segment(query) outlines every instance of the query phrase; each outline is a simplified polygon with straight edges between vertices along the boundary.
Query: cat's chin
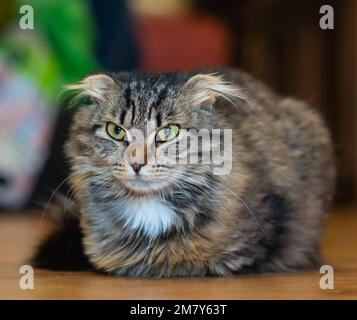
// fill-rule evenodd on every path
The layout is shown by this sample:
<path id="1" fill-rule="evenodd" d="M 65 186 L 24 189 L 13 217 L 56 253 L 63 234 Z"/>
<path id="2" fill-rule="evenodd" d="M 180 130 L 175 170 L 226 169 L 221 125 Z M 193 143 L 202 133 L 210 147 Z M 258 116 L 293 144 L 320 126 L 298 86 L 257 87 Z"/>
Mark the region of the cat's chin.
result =
<path id="1" fill-rule="evenodd" d="M 160 191 L 168 186 L 167 182 L 161 181 L 146 180 L 138 179 L 133 179 L 125 181 L 122 182 L 125 188 L 129 191 L 135 194 L 142 195 L 149 195 Z"/>

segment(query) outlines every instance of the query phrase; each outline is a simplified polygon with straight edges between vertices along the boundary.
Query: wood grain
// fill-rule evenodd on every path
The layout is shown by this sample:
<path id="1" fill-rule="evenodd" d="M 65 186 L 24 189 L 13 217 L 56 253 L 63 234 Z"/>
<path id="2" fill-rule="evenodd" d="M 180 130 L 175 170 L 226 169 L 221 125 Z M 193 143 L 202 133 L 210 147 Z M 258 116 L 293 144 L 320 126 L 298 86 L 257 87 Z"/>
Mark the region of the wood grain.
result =
<path id="1" fill-rule="evenodd" d="M 38 215 L 14 216 L 0 217 L 0 299 L 357 299 L 357 209 L 348 208 L 335 212 L 330 217 L 323 241 L 323 255 L 327 264 L 333 265 L 334 271 L 335 288 L 331 290 L 321 290 L 319 284 L 321 275 L 318 270 L 296 274 L 255 275 L 224 278 L 197 278 L 165 279 L 159 280 L 113 277 L 94 273 L 76 272 L 53 272 L 45 270 L 35 270 L 34 290 L 22 290 L 19 285 L 20 276 L 19 269 L 21 265 L 25 264 L 27 258 L 40 238 L 48 228 L 47 222 L 41 224 Z"/>

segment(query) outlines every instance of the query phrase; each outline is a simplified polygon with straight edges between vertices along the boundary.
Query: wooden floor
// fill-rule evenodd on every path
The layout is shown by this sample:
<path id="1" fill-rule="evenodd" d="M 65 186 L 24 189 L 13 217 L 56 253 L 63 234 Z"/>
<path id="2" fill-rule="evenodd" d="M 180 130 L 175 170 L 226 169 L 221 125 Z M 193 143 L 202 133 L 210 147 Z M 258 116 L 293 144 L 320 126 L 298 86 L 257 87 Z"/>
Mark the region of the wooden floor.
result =
<path id="1" fill-rule="evenodd" d="M 323 242 L 323 255 L 327 264 L 334 267 L 334 290 L 321 290 L 319 284 L 321 275 L 318 269 L 307 273 L 283 275 L 256 275 L 222 278 L 167 279 L 161 280 L 153 280 L 113 277 L 91 273 L 69 272 L 52 272 L 44 270 L 35 270 L 34 290 L 22 290 L 19 285 L 20 276 L 19 269 L 46 228 L 46 223 L 40 227 L 38 218 L 28 217 L 0 217 L 0 299 L 357 299 L 357 211 L 352 209 L 342 209 L 331 215 Z"/>

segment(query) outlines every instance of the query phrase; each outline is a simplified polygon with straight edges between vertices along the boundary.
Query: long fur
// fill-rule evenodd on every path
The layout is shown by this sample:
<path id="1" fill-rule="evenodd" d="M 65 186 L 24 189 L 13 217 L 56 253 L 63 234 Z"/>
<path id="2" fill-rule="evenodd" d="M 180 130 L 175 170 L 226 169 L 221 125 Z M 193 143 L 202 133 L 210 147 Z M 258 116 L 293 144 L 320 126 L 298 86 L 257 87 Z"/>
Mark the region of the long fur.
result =
<path id="1" fill-rule="evenodd" d="M 72 88 L 81 90 L 80 94 L 95 98 L 92 105 L 83 107 L 76 113 L 65 150 L 72 169 L 71 186 L 74 191 L 77 221 L 73 230 L 60 223 L 58 230 L 43 243 L 35 257 L 38 267 L 57 268 L 65 252 L 64 267 L 75 269 L 92 267 L 112 274 L 148 277 L 195 276 L 214 275 L 224 276 L 240 273 L 263 272 L 288 272 L 316 267 L 320 261 L 319 248 L 320 236 L 333 194 L 335 172 L 330 135 L 318 114 L 303 102 L 290 98 L 281 97 L 240 70 L 221 70 L 219 77 L 210 70 L 206 72 L 157 74 L 118 73 L 88 78 Z M 125 157 L 129 142 L 112 140 L 105 129 L 106 123 L 113 122 L 130 132 L 136 128 L 144 129 L 149 121 L 154 121 L 158 128 L 174 123 L 182 128 L 233 129 L 232 170 L 228 175 L 219 176 L 212 173 L 218 164 L 158 165 L 147 162 L 141 169 L 141 173 L 153 180 L 145 187 L 133 183 L 133 171 Z M 69 248 L 73 242 L 73 253 Z M 153 141 L 152 148 L 158 147 Z"/>

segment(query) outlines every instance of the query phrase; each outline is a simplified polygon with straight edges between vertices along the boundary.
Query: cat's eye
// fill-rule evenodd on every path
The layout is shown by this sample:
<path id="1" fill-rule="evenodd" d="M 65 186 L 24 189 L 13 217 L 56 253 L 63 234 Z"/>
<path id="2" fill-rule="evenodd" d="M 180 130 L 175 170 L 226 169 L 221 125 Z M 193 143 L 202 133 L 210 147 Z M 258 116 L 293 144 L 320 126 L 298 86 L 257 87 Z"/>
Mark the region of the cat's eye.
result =
<path id="1" fill-rule="evenodd" d="M 159 130 L 156 135 L 156 141 L 160 142 L 164 142 L 169 141 L 175 138 L 178 134 L 180 129 L 178 125 L 172 124 L 171 124 Z"/>
<path id="2" fill-rule="evenodd" d="M 106 128 L 107 134 L 112 138 L 116 140 L 120 141 L 124 140 L 126 133 L 126 131 L 121 127 L 112 122 L 108 122 Z"/>

